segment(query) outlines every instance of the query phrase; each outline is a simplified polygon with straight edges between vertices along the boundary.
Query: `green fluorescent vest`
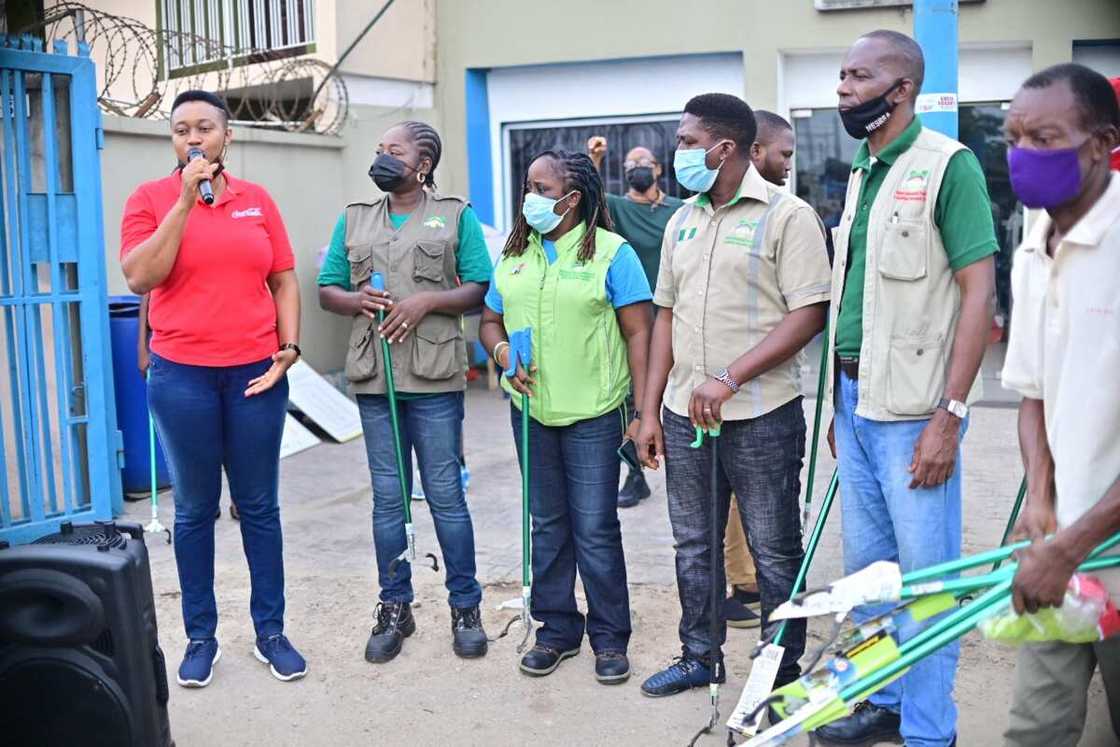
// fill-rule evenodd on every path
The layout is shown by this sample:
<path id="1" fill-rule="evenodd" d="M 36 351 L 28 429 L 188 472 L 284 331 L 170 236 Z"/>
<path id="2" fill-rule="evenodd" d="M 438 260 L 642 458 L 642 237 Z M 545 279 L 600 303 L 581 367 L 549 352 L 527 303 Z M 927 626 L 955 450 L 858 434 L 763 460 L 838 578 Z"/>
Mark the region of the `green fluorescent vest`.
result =
<path id="1" fill-rule="evenodd" d="M 626 343 L 605 286 L 608 269 L 624 238 L 597 227 L 595 257 L 585 265 L 578 262 L 579 245 L 587 229 L 583 222 L 556 241 L 557 260 L 549 266 L 539 233 L 533 231 L 523 255 L 502 257 L 495 271 L 495 281 L 502 298 L 506 331 L 532 328 L 532 359 L 537 368 L 529 412 L 534 419 L 546 426 L 563 426 L 602 415 L 622 404 L 630 388 L 630 376 Z M 513 395 L 513 403 L 520 408 L 520 399 L 503 376 L 502 386 Z"/>

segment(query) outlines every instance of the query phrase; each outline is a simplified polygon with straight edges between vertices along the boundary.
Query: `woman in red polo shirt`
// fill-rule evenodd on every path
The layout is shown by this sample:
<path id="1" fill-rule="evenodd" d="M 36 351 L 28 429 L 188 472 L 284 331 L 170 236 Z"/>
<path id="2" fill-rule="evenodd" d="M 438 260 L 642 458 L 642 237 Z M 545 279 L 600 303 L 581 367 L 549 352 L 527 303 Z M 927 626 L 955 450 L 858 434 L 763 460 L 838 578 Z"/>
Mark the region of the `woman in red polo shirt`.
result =
<path id="1" fill-rule="evenodd" d="M 299 297 L 292 250 L 277 207 L 263 187 L 231 177 L 223 168 L 223 156 L 232 138 L 227 107 L 216 95 L 202 91 L 187 91 L 176 97 L 171 114 L 173 146 L 180 166 L 167 177 L 140 185 L 128 200 L 122 221 L 121 262 L 130 290 L 150 294 L 151 351 L 148 399 L 169 463 L 175 489 L 175 553 L 181 588 L 184 623 L 189 642 L 176 680 L 184 687 L 205 687 L 221 654 L 216 637 L 217 611 L 214 593 L 214 521 L 220 495 L 223 466 L 241 518 L 241 531 L 251 579 L 250 610 L 257 637 L 254 654 L 279 680 L 294 680 L 306 674 L 306 662 L 283 634 L 284 592 L 281 528 L 278 503 L 278 460 L 288 394 L 286 371 L 299 357 Z M 212 205 L 202 198 L 205 179 L 212 188 Z"/>

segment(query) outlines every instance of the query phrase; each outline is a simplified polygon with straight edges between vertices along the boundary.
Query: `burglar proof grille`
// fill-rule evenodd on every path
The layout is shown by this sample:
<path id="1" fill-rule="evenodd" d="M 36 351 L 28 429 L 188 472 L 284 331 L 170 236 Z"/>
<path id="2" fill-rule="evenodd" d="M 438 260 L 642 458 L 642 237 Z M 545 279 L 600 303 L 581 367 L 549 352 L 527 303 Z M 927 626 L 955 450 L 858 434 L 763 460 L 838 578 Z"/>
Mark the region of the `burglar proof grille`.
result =
<path id="1" fill-rule="evenodd" d="M 265 59 L 303 54 L 315 40 L 314 13 L 314 0 L 159 0 L 158 9 L 161 23 L 164 69 L 169 78 L 187 71 L 194 72 L 198 67 L 220 62 L 232 65 L 246 64 Z"/>

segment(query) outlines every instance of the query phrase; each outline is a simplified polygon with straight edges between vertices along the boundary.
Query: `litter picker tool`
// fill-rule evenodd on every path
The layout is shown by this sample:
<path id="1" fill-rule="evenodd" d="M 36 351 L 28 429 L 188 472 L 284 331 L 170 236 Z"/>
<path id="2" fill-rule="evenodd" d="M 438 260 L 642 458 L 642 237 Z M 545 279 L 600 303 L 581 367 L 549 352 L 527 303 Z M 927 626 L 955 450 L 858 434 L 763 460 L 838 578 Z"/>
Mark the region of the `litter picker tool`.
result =
<path id="1" fill-rule="evenodd" d="M 747 720 L 747 716 L 754 713 L 773 688 L 784 653 L 782 642 L 786 626 L 784 621 L 771 640 L 761 640 L 752 655 L 752 668 L 737 705 L 727 723 L 729 744 L 734 742 L 733 731 L 750 737 L 756 733 L 761 721 L 761 715 Z M 808 526 L 811 510 L 816 465 L 819 449 L 819 439 L 827 377 L 829 327 L 827 322 L 821 335 L 822 347 L 818 371 L 818 383 L 802 520 L 802 527 Z M 791 597 L 801 591 L 837 491 L 838 478 L 835 469 L 808 542 L 799 572 L 791 593 Z"/>
<path id="2" fill-rule="evenodd" d="M 969 569 L 1008 559 L 1017 551 L 1031 545 L 1029 539 L 1010 545 L 902 574 L 896 563 L 881 561 L 832 583 L 822 589 L 808 591 L 781 605 L 772 615 L 771 619 L 783 619 L 845 613 L 857 606 L 904 601 L 928 594 L 944 592 L 967 593 L 1012 578 L 1018 566 L 1015 562 L 981 576 L 961 578 L 951 578 L 956 574 Z M 1092 559 L 1120 544 L 1119 532 L 1097 547 L 1088 558 Z"/>
<path id="3" fill-rule="evenodd" d="M 729 742 L 734 738 L 730 732 L 735 732 L 747 736 L 753 736 L 759 728 L 762 718 L 760 707 L 772 690 L 784 655 L 784 648 L 781 644 L 788 621 L 783 621 L 771 639 L 760 641 L 752 655 L 753 661 L 751 671 L 738 703 L 727 722 Z M 838 489 L 838 474 L 834 471 L 806 547 L 804 557 L 792 590 L 791 599 L 795 598 L 805 581 Z"/>
<path id="4" fill-rule="evenodd" d="M 848 636 L 854 644 L 820 669 L 776 691 L 767 701 L 784 719 L 747 743 L 747 747 L 771 747 L 785 743 L 796 735 L 814 730 L 848 714 L 853 704 L 864 699 L 904 674 L 914 664 L 961 637 L 987 620 L 1006 611 L 1010 604 L 1013 573 L 1004 574 L 1004 580 L 989 588 L 973 602 L 960 606 L 902 644 L 896 643 L 895 634 L 907 615 L 914 621 L 920 622 L 951 609 L 961 601 L 961 594 L 940 592 L 919 598 L 872 623 L 864 623 Z M 1120 556 L 1089 559 L 1078 568 L 1079 573 L 1120 566 Z"/>
<path id="5" fill-rule="evenodd" d="M 815 478 L 815 471 L 819 447 L 819 439 L 826 380 L 829 330 L 827 321 L 821 336 L 822 346 L 818 375 L 818 384 L 811 444 L 804 503 L 802 514 L 802 527 L 807 526 L 810 518 L 812 496 Z"/>
<path id="6" fill-rule="evenodd" d="M 521 482 L 521 558 L 522 586 L 520 599 L 508 600 L 499 605 L 499 609 L 520 609 L 520 615 L 511 619 L 495 640 L 505 637 L 514 623 L 520 621 L 524 629 L 524 636 L 517 649 L 520 654 L 526 648 L 532 629 L 530 610 L 532 579 L 531 572 L 530 460 L 530 399 L 527 394 L 521 393 L 521 436 L 520 440 Z M 516 375 L 519 365 L 528 373 L 530 369 L 532 354 L 532 333 L 530 327 L 510 333 L 508 365 L 503 374 L 510 378 Z"/>
<path id="7" fill-rule="evenodd" d="M 148 419 L 149 433 L 150 496 L 151 520 L 144 528 L 145 532 L 156 534 L 166 533 L 167 544 L 172 544 L 172 534 L 169 528 L 164 527 L 159 519 L 158 510 L 158 484 L 156 438 L 156 431 L 153 417 L 149 411 Z M 150 366 L 146 375 L 150 384 Z"/>
<path id="8" fill-rule="evenodd" d="M 1011 590 L 1018 563 L 1013 561 L 1005 567 L 970 579 L 951 577 L 961 570 L 986 565 L 996 559 L 1006 559 L 1027 543 L 1018 543 L 1011 547 L 978 554 L 899 576 L 901 584 L 894 598 L 911 600 L 877 618 L 856 626 L 843 637 L 834 636 L 826 648 L 838 642 L 841 652 L 824 666 L 777 690 L 758 707 L 760 711 L 768 704 L 784 719 L 748 742 L 748 747 L 768 747 L 783 744 L 798 734 L 809 732 L 849 713 L 851 706 L 904 674 L 916 662 L 958 639 L 989 618 L 1005 612 L 1011 601 Z M 1120 543 L 1120 532 L 1099 545 L 1077 569 L 1081 573 L 1120 566 L 1120 556 L 1099 557 Z M 944 613 L 942 617 L 901 644 L 896 640 L 902 625 L 922 623 Z M 960 604 L 971 592 L 985 590 L 973 603 Z M 874 579 L 863 597 L 871 598 L 878 581 Z M 837 613 L 837 625 L 847 614 L 847 609 Z M 877 601 L 894 601 L 883 595 Z M 840 581 L 856 579 L 858 573 Z M 830 609 L 814 614 L 829 614 Z M 829 587 L 837 589 L 839 581 Z"/>
<path id="9" fill-rule="evenodd" d="M 1014 504 L 1005 529 L 1000 545 L 1005 546 L 1009 541 L 1022 509 L 1027 489 L 1027 483 L 1026 476 L 1024 475 Z M 1003 560 L 997 560 L 993 566 L 993 570 L 997 570 L 1000 566 Z"/>
<path id="10" fill-rule="evenodd" d="M 396 463 L 404 514 L 406 545 L 404 549 L 390 564 L 388 574 L 390 578 L 395 578 L 398 567 L 403 562 L 413 564 L 417 557 L 415 535 L 411 507 L 411 496 L 408 488 L 401 440 L 397 401 L 390 344 L 387 338 L 380 336 L 383 364 L 385 370 L 386 390 L 389 406 Z M 381 273 L 373 273 L 369 283 L 375 290 L 384 291 L 385 287 Z M 426 553 L 425 557 L 430 558 L 432 571 L 439 571 L 438 559 L 434 553 Z M 378 326 L 384 323 L 385 313 L 383 309 L 378 309 Z"/>
<path id="11" fill-rule="evenodd" d="M 710 480 L 710 521 L 709 618 L 710 664 L 709 691 L 711 706 L 709 722 L 690 740 L 689 747 L 693 747 L 703 734 L 712 732 L 719 721 L 719 681 L 722 677 L 723 663 L 719 650 L 720 627 L 722 623 L 721 608 L 724 590 L 718 584 L 718 568 L 724 530 L 719 521 L 720 512 L 718 486 L 719 457 L 718 450 L 720 427 L 708 430 L 696 425 L 696 439 L 690 444 L 691 448 L 701 448 L 706 434 L 708 436 L 711 455 Z"/>

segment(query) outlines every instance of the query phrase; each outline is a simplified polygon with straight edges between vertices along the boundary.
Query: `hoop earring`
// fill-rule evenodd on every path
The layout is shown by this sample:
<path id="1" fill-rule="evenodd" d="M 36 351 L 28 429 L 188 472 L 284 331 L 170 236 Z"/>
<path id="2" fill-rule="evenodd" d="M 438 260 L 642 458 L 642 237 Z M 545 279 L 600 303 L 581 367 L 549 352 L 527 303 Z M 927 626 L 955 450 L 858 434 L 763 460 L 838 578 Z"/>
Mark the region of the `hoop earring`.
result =
<path id="1" fill-rule="evenodd" d="M 417 172 L 417 179 L 421 184 L 425 183 L 426 179 L 426 178 L 425 174 L 421 172 Z"/>

